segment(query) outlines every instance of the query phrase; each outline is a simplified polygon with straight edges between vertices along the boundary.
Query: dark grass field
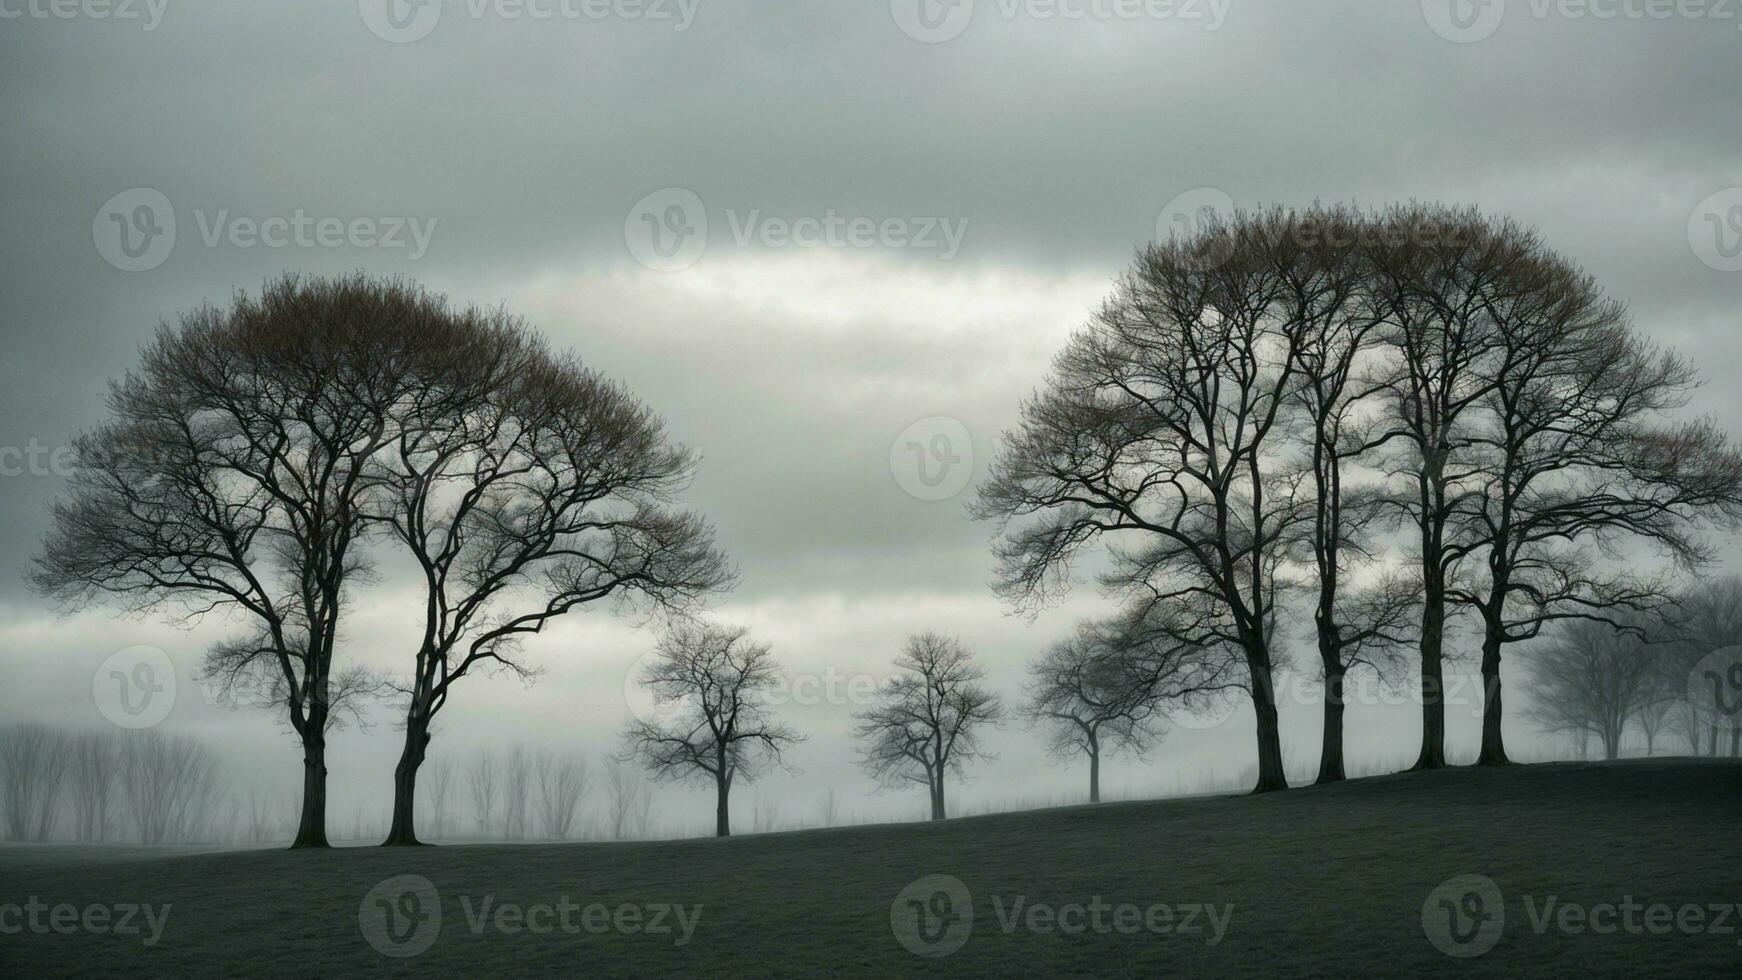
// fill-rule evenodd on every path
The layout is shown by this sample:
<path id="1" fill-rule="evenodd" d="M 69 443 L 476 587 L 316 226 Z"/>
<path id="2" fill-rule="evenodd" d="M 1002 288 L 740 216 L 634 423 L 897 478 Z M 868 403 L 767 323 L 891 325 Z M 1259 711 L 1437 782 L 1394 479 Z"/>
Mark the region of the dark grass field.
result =
<path id="1" fill-rule="evenodd" d="M 170 905 L 159 940 L 73 929 L 37 934 L 17 910 L 0 916 L 0 976 L 325 977 L 382 976 L 986 976 L 1497 976 L 1742 977 L 1742 764 L 1683 759 L 1598 764 L 1556 764 L 1390 776 L 1266 796 L 1111 804 L 913 824 L 642 844 L 576 844 L 167 854 L 142 848 L 0 848 L 0 903 Z M 1422 909 L 1437 885 L 1459 875 L 1485 875 L 1499 888 L 1505 923 L 1489 952 L 1454 959 L 1429 942 Z M 896 900 L 916 878 L 951 875 L 971 894 L 971 926 L 935 880 Z M 906 897 L 934 911 L 911 941 L 939 957 L 915 955 L 895 937 L 891 907 L 905 927 L 917 926 Z M 686 943 L 671 912 L 650 932 L 660 904 L 702 907 Z M 398 875 L 422 876 L 436 894 L 375 887 Z M 1233 907 L 1218 943 L 1198 906 Z M 1631 901 L 1667 912 L 1631 911 L 1636 930 L 1599 907 Z M 1698 929 L 1675 925 L 1690 905 L 1702 909 Z M 1028 917 L 1042 903 L 1063 917 Z M 1201 932 L 1178 932 L 1188 913 Z M 1548 896 L 1557 903 L 1538 927 Z"/>

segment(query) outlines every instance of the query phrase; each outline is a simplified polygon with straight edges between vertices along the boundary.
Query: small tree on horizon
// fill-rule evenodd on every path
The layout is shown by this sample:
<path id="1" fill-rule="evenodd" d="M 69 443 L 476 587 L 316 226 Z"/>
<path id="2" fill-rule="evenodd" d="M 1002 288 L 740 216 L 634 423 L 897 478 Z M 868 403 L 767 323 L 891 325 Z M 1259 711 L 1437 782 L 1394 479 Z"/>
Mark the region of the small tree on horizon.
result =
<path id="1" fill-rule="evenodd" d="M 873 708 L 855 715 L 862 767 L 884 786 L 917 782 L 927 785 L 932 821 L 946 818 L 945 775 L 950 772 L 965 774 L 967 762 L 990 757 L 980 742 L 981 728 L 998 725 L 1005 713 L 999 698 L 982 684 L 986 671 L 974 661 L 972 652 L 958 640 L 929 632 L 909 637 L 894 665 L 900 673 L 883 684 Z"/>
<path id="2" fill-rule="evenodd" d="M 636 719 L 624 733 L 625 758 L 637 760 L 658 780 L 681 781 L 696 780 L 713 784 L 716 794 L 716 837 L 730 836 L 729 798 L 735 784 L 751 782 L 771 766 L 785 766 L 784 752 L 805 738 L 771 718 L 767 696 L 780 682 L 780 670 L 767 645 L 750 641 L 748 628 L 679 621 L 658 641 L 655 657 L 638 679 L 652 693 L 655 703 L 676 710 L 671 721 Z"/>

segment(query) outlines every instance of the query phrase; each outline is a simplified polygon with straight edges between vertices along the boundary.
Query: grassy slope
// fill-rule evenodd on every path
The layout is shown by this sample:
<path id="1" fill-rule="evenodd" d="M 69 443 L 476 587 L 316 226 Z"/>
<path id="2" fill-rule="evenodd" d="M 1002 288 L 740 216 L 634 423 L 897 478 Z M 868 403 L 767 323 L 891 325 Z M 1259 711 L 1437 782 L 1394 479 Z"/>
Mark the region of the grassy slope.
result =
<path id="1" fill-rule="evenodd" d="M 1271 795 L 1079 807 L 948 821 L 651 844 L 478 845 L 410 850 L 258 851 L 143 857 L 135 847 L 100 856 L 78 848 L 0 849 L 0 901 L 174 903 L 158 947 L 112 935 L 0 935 L 0 975 L 261 976 L 669 975 L 768 976 L 1374 975 L 1742 976 L 1742 922 L 1735 936 L 1538 935 L 1525 915 L 1522 895 L 1588 902 L 1742 902 L 1742 764 L 1660 760 L 1591 765 L 1563 764 L 1383 777 Z M 701 924 L 687 947 L 645 935 L 512 935 L 468 930 L 459 899 L 554 903 L 565 894 L 577 902 L 702 902 Z M 1220 946 L 1181 936 L 1003 933 L 992 896 L 1036 902 L 1235 903 L 1232 925 Z M 1507 929 L 1498 948 L 1475 960 L 1448 959 L 1425 940 L 1421 904 L 1435 884 L 1462 872 L 1488 875 L 1506 894 Z M 429 952 L 407 960 L 384 959 L 361 938 L 356 911 L 365 892 L 382 879 L 402 872 L 427 876 L 442 893 L 443 931 Z M 938 961 L 914 957 L 891 938 L 889 904 L 907 882 L 933 872 L 958 876 L 974 894 L 975 930 L 962 950 Z"/>

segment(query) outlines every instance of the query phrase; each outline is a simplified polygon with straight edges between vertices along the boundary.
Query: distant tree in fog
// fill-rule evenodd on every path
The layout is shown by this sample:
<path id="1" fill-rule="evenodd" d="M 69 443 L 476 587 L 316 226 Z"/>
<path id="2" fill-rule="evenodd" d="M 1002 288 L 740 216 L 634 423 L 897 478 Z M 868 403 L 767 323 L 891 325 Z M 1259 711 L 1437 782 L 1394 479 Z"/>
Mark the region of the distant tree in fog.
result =
<path id="1" fill-rule="evenodd" d="M 1565 623 L 1552 638 L 1532 647 L 1524 659 L 1530 678 L 1531 703 L 1525 715 L 1544 731 L 1598 737 L 1607 760 L 1618 758 L 1627 725 L 1647 702 L 1658 696 L 1651 679 L 1657 668 L 1644 634 L 1638 630 L 1625 631 L 1601 622 L 1578 620 Z"/>
<path id="2" fill-rule="evenodd" d="M 68 786 L 71 801 L 75 838 L 82 842 L 102 842 L 108 839 L 114 798 L 117 788 L 120 748 L 117 738 L 110 732 L 97 730 L 71 733 L 67 754 Z"/>
<path id="3" fill-rule="evenodd" d="M 805 739 L 791 728 L 773 720 L 767 696 L 780 683 L 780 670 L 767 645 L 750 641 L 748 630 L 680 620 L 658 642 L 655 656 L 638 680 L 651 691 L 655 703 L 673 710 L 670 720 L 635 719 L 624 734 L 626 758 L 636 759 L 659 780 L 700 781 L 713 785 L 716 798 L 716 836 L 730 835 L 729 797 L 735 784 L 751 782 L 770 767 L 784 765 L 784 752 Z"/>
<path id="4" fill-rule="evenodd" d="M 44 841 L 49 839 L 60 805 L 63 786 L 67 772 L 69 739 L 61 731 L 40 723 L 26 723 L 9 726 L 0 732 L 0 814 L 4 819 L 5 838 L 14 841 Z"/>
<path id="5" fill-rule="evenodd" d="M 560 840 L 569 838 L 588 785 L 589 777 L 585 757 L 549 749 L 536 753 L 534 766 L 540 825 L 543 835 L 549 839 Z"/>
<path id="6" fill-rule="evenodd" d="M 899 673 L 882 684 L 873 707 L 855 715 L 861 765 L 880 785 L 893 786 L 916 782 L 927 786 L 932 820 L 943 820 L 947 814 L 945 780 L 949 773 L 963 774 L 970 762 L 990 756 L 982 741 L 986 729 L 1000 724 L 1005 714 L 999 698 L 982 683 L 986 673 L 960 641 L 931 632 L 910 636 L 894 664 Z"/>
<path id="7" fill-rule="evenodd" d="M 497 803 L 501 772 L 499 759 L 493 751 L 483 750 L 476 755 L 467 774 L 467 789 L 477 822 L 479 838 L 489 838 L 494 832 L 493 816 Z"/>
<path id="8" fill-rule="evenodd" d="M 155 729 L 131 733 L 123 743 L 121 754 L 120 781 L 122 795 L 141 843 L 158 843 L 193 840 L 208 827 L 226 792 L 219 778 L 218 758 L 209 747 L 189 736 L 165 734 Z"/>
<path id="9" fill-rule="evenodd" d="M 455 767 L 451 759 L 442 759 L 432 766 L 427 783 L 432 820 L 432 828 L 435 835 L 442 836 L 448 832 L 448 800 L 452 792 L 455 772 Z"/>
<path id="10" fill-rule="evenodd" d="M 608 757 L 605 766 L 607 798 L 605 821 L 609 837 L 614 840 L 639 838 L 645 835 L 650 820 L 652 799 L 650 786 L 639 768 L 628 765 L 616 757 Z"/>

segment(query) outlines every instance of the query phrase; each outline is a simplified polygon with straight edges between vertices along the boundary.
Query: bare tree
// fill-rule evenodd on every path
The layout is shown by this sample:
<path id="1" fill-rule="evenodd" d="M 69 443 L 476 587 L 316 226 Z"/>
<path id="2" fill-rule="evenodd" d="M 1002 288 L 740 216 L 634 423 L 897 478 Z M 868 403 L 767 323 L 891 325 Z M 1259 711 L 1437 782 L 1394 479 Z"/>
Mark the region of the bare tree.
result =
<path id="1" fill-rule="evenodd" d="M 210 651 L 208 672 L 282 712 L 302 743 L 304 775 L 301 819 L 293 847 L 325 847 L 326 736 L 350 696 L 370 690 L 362 675 L 334 670 L 333 655 L 348 586 L 364 563 L 358 545 L 366 529 L 369 460 L 393 438 L 388 409 L 403 393 L 403 366 L 427 343 L 428 297 L 413 287 L 355 276 L 331 280 L 282 279 L 267 285 L 258 299 L 239 294 L 228 309 L 203 308 L 183 316 L 178 328 L 163 328 L 144 351 L 141 366 L 110 389 L 108 422 L 73 442 L 77 464 L 32 578 L 39 591 L 73 606 L 109 594 L 134 611 L 161 609 L 193 621 L 217 611 L 246 622 L 244 633 Z"/>
<path id="2" fill-rule="evenodd" d="M 986 673 L 960 641 L 931 632 L 910 636 L 894 664 L 900 673 L 884 682 L 873 707 L 855 715 L 862 767 L 882 785 L 925 784 L 929 792 L 931 820 L 946 818 L 945 775 L 951 772 L 961 775 L 969 762 L 990 756 L 980 741 L 985 728 L 997 725 L 1003 719 L 1003 707 L 997 696 L 982 684 Z"/>
<path id="3" fill-rule="evenodd" d="M 625 755 L 639 760 L 657 779 L 705 781 L 714 785 L 716 796 L 716 837 L 730 835 L 729 796 L 736 782 L 749 783 L 772 766 L 784 766 L 784 751 L 803 740 L 795 731 L 772 720 L 766 696 L 780 683 L 780 673 L 767 645 L 749 641 L 748 630 L 680 620 L 658 643 L 655 657 L 638 680 L 650 690 L 656 703 L 675 707 L 677 716 L 668 721 L 635 720 L 625 733 Z"/>
<path id="4" fill-rule="evenodd" d="M 817 808 L 819 827 L 834 827 L 839 821 L 840 815 L 838 795 L 836 788 L 830 785 L 823 793 L 819 799 Z"/>
<path id="5" fill-rule="evenodd" d="M 533 761 L 527 747 L 522 744 L 515 744 L 507 751 L 503 766 L 501 782 L 504 805 L 503 810 L 501 836 L 505 839 L 514 840 L 525 839 L 528 833 L 530 796 L 533 782 L 532 765 Z"/>
<path id="6" fill-rule="evenodd" d="M 1619 304 L 1605 298 L 1592 279 L 1526 236 L 1516 244 L 1526 254 L 1499 276 L 1487 300 L 1494 329 L 1494 350 L 1475 365 L 1485 382 L 1479 425 L 1470 432 L 1473 489 L 1456 518 L 1476 557 L 1447 597 L 1474 610 L 1483 627 L 1481 670 L 1485 692 L 1481 764 L 1505 764 L 1500 663 L 1505 646 L 1536 637 L 1547 622 L 1584 617 L 1637 630 L 1629 611 L 1656 606 L 1672 598 L 1665 584 L 1605 569 L 1583 542 L 1602 548 L 1641 538 L 1685 567 L 1702 566 L 1717 555 L 1706 528 L 1733 526 L 1742 514 L 1742 457 L 1710 422 L 1674 423 L 1667 416 L 1684 405 L 1696 375 L 1689 362 L 1639 341 Z"/>
<path id="7" fill-rule="evenodd" d="M 1089 802 L 1100 802 L 1100 764 L 1104 752 L 1127 751 L 1140 756 L 1160 735 L 1161 694 L 1140 661 L 1126 656 L 1117 644 L 1107 642 L 1099 629 L 1087 624 L 1072 636 L 1051 646 L 1029 668 L 1028 698 L 1020 713 L 1030 726 L 1044 726 L 1049 752 L 1060 760 L 1081 754 L 1089 760 Z"/>
<path id="8" fill-rule="evenodd" d="M 430 770 L 428 784 L 428 794 L 432 817 L 433 832 L 437 837 L 447 833 L 448 823 L 448 800 L 451 794 L 454 778 L 455 768 L 451 760 L 444 759 L 437 762 Z"/>
<path id="9" fill-rule="evenodd" d="M 536 755 L 538 809 L 542 831 L 545 837 L 555 840 L 566 839 L 570 834 L 588 784 L 588 774 L 585 757 L 551 750 L 543 750 Z"/>
<path id="10" fill-rule="evenodd" d="M 377 459 L 384 507 L 377 516 L 409 551 L 424 575 L 426 610 L 406 695 L 405 743 L 395 774 L 394 820 L 385 844 L 415 844 L 415 781 L 429 744 L 431 727 L 460 679 L 478 669 L 507 670 L 525 679 L 533 672 L 519 656 L 519 642 L 566 614 L 607 598 L 647 600 L 655 608 L 675 611 L 733 579 L 704 522 L 670 505 L 693 473 L 694 456 L 671 444 L 658 417 L 618 387 L 574 362 L 551 354 L 522 323 L 501 313 L 441 310 L 427 326 L 426 357 L 411 369 L 418 390 L 395 405 L 397 438 Z M 511 799 L 508 820 L 524 816 Z"/>
<path id="11" fill-rule="evenodd" d="M 1269 213 L 1206 221 L 1204 231 L 1144 248 L 1105 304 L 1056 359 L 1046 391 L 1023 406 L 1022 427 L 1010 435 L 980 492 L 975 514 L 999 521 L 1000 592 L 1029 607 L 1063 590 L 1073 558 L 1088 543 L 1109 535 L 1125 543 L 1111 552 L 1114 569 L 1102 582 L 1116 593 L 1161 599 L 1201 599 L 1209 603 L 1206 642 L 1227 645 L 1244 653 L 1256 718 L 1257 792 L 1286 788 L 1274 683 L 1279 654 L 1274 623 L 1286 535 L 1301 516 L 1301 478 L 1279 466 L 1287 415 L 1294 404 L 1299 338 L 1282 304 L 1283 285 L 1263 256 L 1263 243 L 1285 233 L 1286 215 Z"/>
<path id="12" fill-rule="evenodd" d="M 67 750 L 68 786 L 71 801 L 75 838 L 82 842 L 102 842 L 107 840 L 114 795 L 118 779 L 119 745 L 115 734 L 107 731 L 80 731 L 70 735 L 70 743 Z"/>
<path id="13" fill-rule="evenodd" d="M 4 837 L 14 841 L 43 841 L 48 839 L 60 808 L 63 782 L 67 771 L 68 742 L 63 733 L 47 725 L 36 723 L 24 723 L 10 726 L 0 732 L 0 791 L 3 795 Z"/>
<path id="14" fill-rule="evenodd" d="M 501 765 L 496 753 L 490 750 L 482 750 L 474 757 L 472 765 L 467 774 L 467 788 L 481 838 L 490 838 L 495 825 L 493 820 L 501 778 Z"/>
<path id="15" fill-rule="evenodd" d="M 1655 696 L 1651 681 L 1656 668 L 1640 630 L 1620 630 L 1604 622 L 1576 620 L 1564 624 L 1554 638 L 1530 648 L 1525 657 L 1531 680 L 1529 717 L 1543 730 L 1595 735 L 1601 742 L 1606 760 L 1618 759 L 1627 723 Z"/>
<path id="16" fill-rule="evenodd" d="M 1360 588 L 1351 581 L 1360 567 L 1375 560 L 1372 527 L 1382 515 L 1374 453 L 1402 432 L 1384 423 L 1378 403 L 1388 386 L 1383 357 L 1388 305 L 1374 285 L 1374 250 L 1395 239 L 1373 233 L 1383 222 L 1342 207 L 1317 207 L 1276 217 L 1276 232 L 1262 244 L 1264 258 L 1281 286 L 1278 302 L 1284 330 L 1294 338 L 1297 403 L 1306 445 L 1302 466 L 1311 480 L 1310 513 L 1297 532 L 1314 595 L 1313 617 L 1324 699 L 1318 784 L 1345 779 L 1344 738 L 1345 686 L 1350 673 L 1366 668 L 1387 679 L 1400 671 L 1419 584 L 1413 577 L 1388 572 Z"/>
<path id="17" fill-rule="evenodd" d="M 210 748 L 190 736 L 166 734 L 156 729 L 130 733 L 121 749 L 120 788 L 138 840 L 148 844 L 193 841 L 199 836 L 224 796 L 217 756 Z"/>
<path id="18" fill-rule="evenodd" d="M 645 833 L 649 821 L 651 806 L 651 788 L 639 769 L 628 765 L 614 757 L 607 757 L 606 764 L 607 812 L 606 821 L 611 840 L 638 838 Z"/>
<path id="19" fill-rule="evenodd" d="M 1695 677 L 1705 657 L 1717 651 L 1742 646 L 1742 577 L 1727 574 L 1687 590 L 1665 613 L 1663 629 L 1668 636 L 1665 656 L 1661 658 L 1663 687 L 1684 697 L 1676 724 L 1688 739 L 1693 754 L 1722 755 L 1742 756 L 1742 713 L 1724 714 L 1718 706 L 1733 699 L 1737 689 L 1728 686 L 1724 677 Z M 1729 744 L 1727 750 L 1719 741 L 1727 734 Z"/>

